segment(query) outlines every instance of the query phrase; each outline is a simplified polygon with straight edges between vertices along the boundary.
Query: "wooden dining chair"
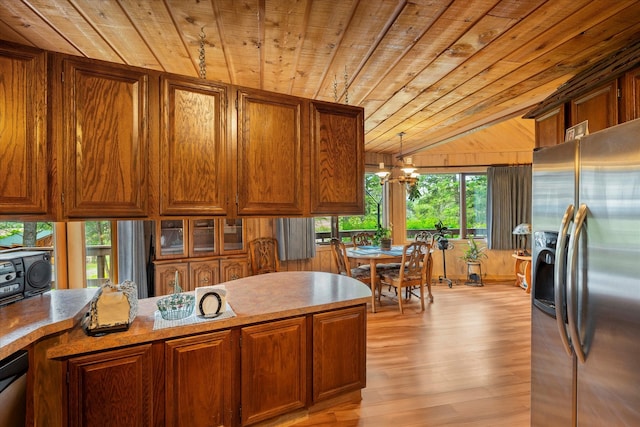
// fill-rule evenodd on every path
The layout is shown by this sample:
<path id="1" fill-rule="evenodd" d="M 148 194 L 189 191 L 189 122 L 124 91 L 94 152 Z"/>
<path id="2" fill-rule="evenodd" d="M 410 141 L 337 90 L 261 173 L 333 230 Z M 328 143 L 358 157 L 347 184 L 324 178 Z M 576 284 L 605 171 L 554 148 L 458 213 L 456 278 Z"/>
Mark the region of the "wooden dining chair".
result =
<path id="1" fill-rule="evenodd" d="M 351 237 L 352 243 L 354 247 L 363 246 L 369 246 L 373 245 L 373 241 L 374 235 L 370 233 L 364 232 L 360 232 L 356 233 L 354 233 Z"/>
<path id="2" fill-rule="evenodd" d="M 426 231 L 420 231 L 415 235 L 414 240 L 415 241 L 423 241 L 427 243 L 432 246 L 433 246 L 434 240 L 434 236 L 433 234 Z"/>
<path id="3" fill-rule="evenodd" d="M 370 269 L 361 267 L 353 267 L 352 269 L 347 253 L 346 245 L 337 238 L 332 238 L 330 242 L 332 252 L 332 256 L 337 267 L 338 273 L 344 275 L 355 278 L 370 286 L 371 282 Z"/>
<path id="4" fill-rule="evenodd" d="M 431 291 L 431 279 L 433 264 L 433 260 L 429 246 L 426 242 L 420 241 L 415 241 L 404 246 L 402 261 L 398 270 L 390 270 L 382 272 L 380 282 L 388 285 L 396 289 L 400 312 L 403 313 L 403 305 L 402 288 L 408 288 L 419 287 L 420 293 L 421 308 L 424 312 L 425 306 L 424 295 L 426 286 L 428 290 L 428 295 L 430 302 L 433 302 L 433 297 Z"/>
<path id="5" fill-rule="evenodd" d="M 278 242 L 276 238 L 268 237 L 261 237 L 253 240 L 249 242 L 249 249 L 251 273 L 254 275 L 280 271 L 280 263 L 278 251 Z"/>

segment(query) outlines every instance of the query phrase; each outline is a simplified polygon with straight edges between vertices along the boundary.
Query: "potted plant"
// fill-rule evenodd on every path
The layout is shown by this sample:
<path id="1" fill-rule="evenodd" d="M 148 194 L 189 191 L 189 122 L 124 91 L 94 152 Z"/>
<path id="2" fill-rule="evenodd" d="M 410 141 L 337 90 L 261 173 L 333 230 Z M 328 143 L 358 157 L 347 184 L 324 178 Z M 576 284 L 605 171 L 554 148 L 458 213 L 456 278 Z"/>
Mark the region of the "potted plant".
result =
<path id="1" fill-rule="evenodd" d="M 448 249 L 449 244 L 448 239 L 446 236 L 447 227 L 443 225 L 442 220 L 439 220 L 434 226 L 438 232 L 435 234 L 435 238 L 438 243 L 438 250 L 444 250 Z"/>
<path id="2" fill-rule="evenodd" d="M 487 258 L 487 254 L 485 253 L 486 247 L 480 247 L 476 241 L 473 235 L 469 235 L 467 240 L 468 242 L 468 246 L 461 258 L 463 260 L 467 263 L 467 270 L 468 280 L 467 284 L 478 284 L 482 285 L 481 273 L 481 269 L 480 265 L 482 260 Z"/>
<path id="3" fill-rule="evenodd" d="M 380 226 L 377 229 L 373 239 L 374 243 L 384 250 L 388 250 L 391 249 L 391 228 L 387 228 Z"/>

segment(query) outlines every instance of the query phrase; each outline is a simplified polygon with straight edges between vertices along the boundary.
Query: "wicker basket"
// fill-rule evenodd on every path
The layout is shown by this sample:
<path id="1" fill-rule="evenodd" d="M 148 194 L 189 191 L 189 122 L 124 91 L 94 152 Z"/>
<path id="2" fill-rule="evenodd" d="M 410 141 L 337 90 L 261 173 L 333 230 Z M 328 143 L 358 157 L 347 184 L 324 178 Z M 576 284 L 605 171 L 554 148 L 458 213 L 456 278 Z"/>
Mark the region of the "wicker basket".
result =
<path id="1" fill-rule="evenodd" d="M 195 299 L 194 295 L 182 293 L 174 293 L 157 301 L 157 306 L 163 319 L 168 320 L 178 320 L 190 316 L 193 312 L 195 303 Z"/>

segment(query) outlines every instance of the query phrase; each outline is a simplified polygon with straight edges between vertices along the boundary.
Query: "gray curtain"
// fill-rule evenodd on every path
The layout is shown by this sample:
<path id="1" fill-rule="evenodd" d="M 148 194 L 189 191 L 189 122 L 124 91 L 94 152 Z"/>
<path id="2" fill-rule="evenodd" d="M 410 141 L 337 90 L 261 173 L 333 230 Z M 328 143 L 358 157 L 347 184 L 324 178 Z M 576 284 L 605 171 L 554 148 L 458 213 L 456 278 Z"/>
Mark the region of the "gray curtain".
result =
<path id="1" fill-rule="evenodd" d="M 148 298 L 146 266 L 147 262 L 146 248 L 149 247 L 144 230 L 145 228 L 144 221 L 118 221 L 117 225 L 118 243 L 118 282 L 121 283 L 126 280 L 130 280 L 136 283 L 138 290 L 138 298 Z"/>
<path id="2" fill-rule="evenodd" d="M 487 171 L 488 189 L 487 187 L 488 206 L 487 210 L 488 246 L 491 249 L 504 250 L 517 248 L 518 243 L 517 237 L 512 234 L 513 229 L 520 223 L 531 223 L 532 183 L 532 170 L 531 165 L 522 165 L 524 166 L 489 167 Z"/>
<path id="3" fill-rule="evenodd" d="M 315 237 L 315 225 L 314 218 L 278 218 L 276 221 L 276 236 L 278 240 L 279 250 L 279 255 L 281 260 L 293 260 L 314 258 L 316 252 Z"/>

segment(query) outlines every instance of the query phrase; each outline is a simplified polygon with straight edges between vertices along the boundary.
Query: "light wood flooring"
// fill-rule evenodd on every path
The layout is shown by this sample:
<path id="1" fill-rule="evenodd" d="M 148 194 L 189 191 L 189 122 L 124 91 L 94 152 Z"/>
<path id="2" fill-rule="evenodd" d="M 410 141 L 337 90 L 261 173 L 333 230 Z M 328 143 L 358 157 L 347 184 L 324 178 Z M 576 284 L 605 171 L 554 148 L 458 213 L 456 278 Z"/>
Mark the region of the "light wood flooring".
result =
<path id="1" fill-rule="evenodd" d="M 362 391 L 362 401 L 357 404 L 344 404 L 309 415 L 307 419 L 296 422 L 294 426 L 357 426 L 378 427 L 441 426 L 524 427 L 530 425 L 530 296 L 512 283 L 488 283 L 483 287 L 473 287 L 462 284 L 450 288 L 441 284 L 433 287 L 434 303 L 428 304 L 425 312 L 421 312 L 418 299 L 414 297 L 405 307 L 405 315 L 399 315 L 397 300 L 383 297 L 382 304 L 377 313 L 368 315 L 367 338 L 367 386 Z"/>

